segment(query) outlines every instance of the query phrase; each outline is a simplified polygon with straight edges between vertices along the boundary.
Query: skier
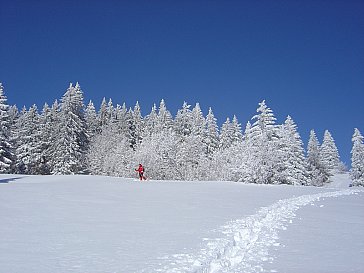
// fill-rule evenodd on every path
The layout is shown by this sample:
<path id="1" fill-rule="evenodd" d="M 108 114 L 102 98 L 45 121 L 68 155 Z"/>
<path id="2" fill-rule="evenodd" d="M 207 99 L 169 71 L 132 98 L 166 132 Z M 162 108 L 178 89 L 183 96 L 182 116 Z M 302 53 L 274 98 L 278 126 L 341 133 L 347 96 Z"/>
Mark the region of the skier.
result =
<path id="1" fill-rule="evenodd" d="M 139 163 L 139 167 L 136 169 L 134 170 L 139 173 L 139 177 L 141 181 L 144 180 L 146 180 L 146 177 L 144 175 L 144 168 L 141 163 L 140 165 Z"/>

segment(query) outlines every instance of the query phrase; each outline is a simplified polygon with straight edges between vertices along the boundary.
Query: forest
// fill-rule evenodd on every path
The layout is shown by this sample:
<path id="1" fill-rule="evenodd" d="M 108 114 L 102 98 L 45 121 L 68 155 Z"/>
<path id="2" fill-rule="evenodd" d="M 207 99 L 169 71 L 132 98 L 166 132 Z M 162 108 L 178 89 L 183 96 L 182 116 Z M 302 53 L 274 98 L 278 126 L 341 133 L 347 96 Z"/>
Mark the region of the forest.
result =
<path id="1" fill-rule="evenodd" d="M 198 102 L 193 107 L 185 101 L 174 117 L 167 108 L 166 103 L 162 98 L 158 107 L 154 105 L 148 115 L 142 116 L 139 104 L 129 108 L 124 104 L 114 106 L 112 100 L 108 101 L 104 98 L 98 111 L 91 100 L 86 106 L 80 85 L 71 83 L 62 97 L 51 105 L 45 104 L 40 111 L 35 104 L 29 108 L 18 109 L 15 105 L 8 105 L 3 86 L 0 82 L 0 119 L 1 123 L 0 142 L 0 173 L 7 173 L 42 175 L 68 175 L 79 174 L 130 177 L 136 177 L 134 169 L 140 162 L 144 165 L 149 179 L 163 180 L 214 181 L 233 181 L 246 183 L 304 185 L 321 186 L 328 182 L 331 175 L 337 172 L 342 172 L 347 169 L 340 160 L 339 153 L 333 137 L 329 131 L 325 131 L 321 144 L 314 130 L 310 131 L 310 136 L 306 149 L 293 119 L 289 115 L 283 124 L 277 124 L 273 111 L 267 105 L 265 101 L 259 102 L 256 113 L 243 129 L 236 116 L 229 118 L 219 127 L 211 107 L 205 117 Z M 350 173 L 355 185 L 364 185 L 364 150 L 363 137 L 356 127 L 353 135 L 352 162 Z"/>

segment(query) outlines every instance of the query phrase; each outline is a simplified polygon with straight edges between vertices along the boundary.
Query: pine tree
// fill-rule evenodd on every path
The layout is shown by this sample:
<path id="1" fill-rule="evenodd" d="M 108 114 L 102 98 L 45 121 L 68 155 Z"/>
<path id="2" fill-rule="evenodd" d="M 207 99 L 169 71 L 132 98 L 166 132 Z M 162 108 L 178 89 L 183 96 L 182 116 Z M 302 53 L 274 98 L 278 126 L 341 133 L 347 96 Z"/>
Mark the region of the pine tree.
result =
<path id="1" fill-rule="evenodd" d="M 50 112 L 47 115 L 45 122 L 46 124 L 46 128 L 48 128 L 47 135 L 49 145 L 45 152 L 45 161 L 49 168 L 50 173 L 52 173 L 58 161 L 58 158 L 54 156 L 58 148 L 58 142 L 60 141 L 59 134 L 61 130 L 62 124 L 61 119 L 62 121 L 61 114 L 61 104 L 56 99 L 50 108 Z"/>
<path id="2" fill-rule="evenodd" d="M 12 136 L 14 145 L 13 149 L 14 149 L 15 158 L 15 162 L 13 168 L 13 172 L 23 174 L 21 173 L 26 173 L 25 168 L 25 166 L 21 159 L 21 155 L 22 137 L 22 131 L 25 126 L 26 128 L 26 123 L 25 118 L 27 111 L 26 107 L 24 106 L 21 110 L 19 114 L 13 127 L 13 134 Z"/>
<path id="3" fill-rule="evenodd" d="M 352 157 L 351 158 L 352 163 L 351 166 L 350 175 L 353 181 L 353 185 L 358 186 L 364 186 L 364 141 L 363 143 L 364 138 L 361 134 L 359 130 L 355 127 L 354 132 L 352 139 L 353 145 L 351 152 Z"/>
<path id="4" fill-rule="evenodd" d="M 219 141 L 219 145 L 220 149 L 225 149 L 231 146 L 233 142 L 233 132 L 231 123 L 229 118 L 227 118 L 225 122 L 222 125 L 220 132 Z"/>
<path id="5" fill-rule="evenodd" d="M 59 127 L 58 138 L 55 144 L 53 174 L 74 174 L 86 172 L 86 164 L 85 155 L 88 143 L 88 138 L 85 120 L 84 118 L 83 101 L 83 94 L 78 83 L 73 87 L 71 83 L 61 100 L 60 122 Z"/>
<path id="6" fill-rule="evenodd" d="M 14 155 L 12 151 L 13 146 L 10 140 L 11 132 L 11 121 L 9 115 L 9 106 L 7 103 L 7 98 L 4 93 L 3 85 L 0 82 L 0 173 L 7 173 L 11 171 L 12 165 L 14 161 Z"/>
<path id="7" fill-rule="evenodd" d="M 39 133 L 40 141 L 39 139 L 41 152 L 40 156 L 41 158 L 38 167 L 37 173 L 45 175 L 50 174 L 51 170 L 50 162 L 52 162 L 52 151 L 51 149 L 53 141 L 57 138 L 57 131 L 55 131 L 55 125 L 53 122 L 52 109 L 45 103 L 42 110 L 39 120 L 40 124 L 39 125 L 40 135 Z"/>
<path id="8" fill-rule="evenodd" d="M 186 144 L 190 147 L 188 155 L 190 157 L 189 162 L 189 180 L 206 180 L 205 175 L 206 171 L 205 160 L 207 156 L 207 147 L 204 141 L 206 138 L 206 121 L 203 114 L 198 102 L 195 106 L 192 110 L 192 121 L 191 133 L 186 139 Z"/>
<path id="9" fill-rule="evenodd" d="M 98 115 L 99 125 L 101 128 L 109 123 L 109 119 L 108 106 L 106 102 L 106 98 L 104 97 L 101 103 Z"/>
<path id="10" fill-rule="evenodd" d="M 328 182 L 329 175 L 330 175 L 328 170 L 324 163 L 323 164 L 322 159 L 320 155 L 320 145 L 315 132 L 316 131 L 312 130 L 310 132 L 310 136 L 307 149 L 307 166 L 309 174 L 309 180 L 308 184 L 310 185 L 317 186 L 322 186 L 323 184 Z"/>
<path id="11" fill-rule="evenodd" d="M 204 146 L 202 145 L 203 133 L 203 128 L 199 128 L 199 126 L 204 124 L 204 119 L 198 103 L 192 111 L 188 108 L 191 106 L 184 102 L 182 109 L 178 110 L 175 120 L 175 128 L 177 144 L 176 145 L 176 164 L 180 176 L 175 179 L 188 180 L 197 180 L 205 174 L 199 172 L 199 165 L 204 152 Z"/>
<path id="12" fill-rule="evenodd" d="M 206 151 L 207 155 L 211 160 L 212 155 L 218 150 L 219 146 L 219 137 L 217 121 L 215 117 L 211 108 L 209 108 L 209 111 L 207 116 L 206 117 L 206 132 L 205 134 L 206 136 L 203 141 L 204 141 L 207 150 Z"/>
<path id="13" fill-rule="evenodd" d="M 150 114 L 149 114 L 144 118 L 145 126 L 145 132 L 144 130 L 145 136 L 150 136 L 157 132 L 157 128 L 158 118 L 156 105 L 154 104 L 151 110 Z"/>
<path id="14" fill-rule="evenodd" d="M 107 119 L 109 123 L 114 121 L 115 115 L 115 111 L 112 100 L 110 97 L 107 107 Z"/>
<path id="15" fill-rule="evenodd" d="M 187 102 L 184 102 L 181 109 L 178 110 L 176 116 L 174 124 L 174 126 L 177 136 L 187 136 L 191 134 L 192 132 L 192 124 L 191 122 L 192 118 L 192 114 L 190 109 L 191 105 L 187 104 Z"/>
<path id="16" fill-rule="evenodd" d="M 256 120 L 255 121 L 250 129 L 249 136 L 250 140 L 249 145 L 245 147 L 245 151 L 249 157 L 249 160 L 244 161 L 241 167 L 241 181 L 250 182 L 262 184 L 268 184 L 279 183 L 278 181 L 274 181 L 275 174 L 277 170 L 277 160 L 279 160 L 278 153 L 278 136 L 275 124 L 276 119 L 271 109 L 267 107 L 264 100 L 259 105 L 257 110 L 258 114 L 253 116 L 252 120 Z"/>
<path id="17" fill-rule="evenodd" d="M 336 146 L 335 142 L 331 134 L 327 129 L 326 131 L 325 129 L 323 142 L 320 148 L 320 156 L 323 163 L 330 172 L 333 172 L 338 171 L 340 161 L 339 156 L 338 150 Z"/>
<path id="18" fill-rule="evenodd" d="M 228 118 L 223 127 L 225 134 L 225 138 L 223 132 L 221 135 L 221 143 L 230 143 L 229 146 L 221 147 L 218 152 L 214 155 L 214 162 L 215 166 L 212 167 L 214 175 L 211 179 L 217 179 L 233 181 L 242 181 L 246 182 L 250 181 L 254 174 L 253 173 L 254 168 L 252 164 L 254 161 L 254 154 L 252 150 L 253 145 L 250 140 L 251 136 L 251 125 L 248 120 L 243 137 L 241 133 L 240 125 L 237 121 L 236 117 L 234 116 L 232 124 Z M 234 132 L 238 132 L 237 137 L 234 138 Z M 239 128 L 237 131 L 234 127 Z M 239 124 L 239 126 L 233 125 L 235 124 Z"/>
<path id="19" fill-rule="evenodd" d="M 9 142 L 11 145 L 11 151 L 13 154 L 12 159 L 12 163 L 9 172 L 12 173 L 17 173 L 16 164 L 16 155 L 17 141 L 16 124 L 19 117 L 19 111 L 16 105 L 12 105 L 14 106 L 9 106 L 9 112 L 8 110 L 9 118 L 9 123 L 10 131 Z"/>
<path id="20" fill-rule="evenodd" d="M 232 125 L 232 139 L 233 143 L 240 142 L 242 141 L 242 134 L 241 125 L 238 121 L 237 117 L 234 115 L 233 117 L 231 127 Z"/>
<path id="21" fill-rule="evenodd" d="M 278 168 L 278 172 L 276 172 L 276 179 L 280 181 L 280 183 L 286 184 L 297 185 L 307 185 L 307 170 L 304 152 L 303 143 L 297 130 L 297 126 L 294 122 L 290 116 L 288 116 L 284 124 L 280 128 L 279 134 L 280 136 L 278 141 L 279 143 L 278 158 L 279 156 Z"/>
<path id="22" fill-rule="evenodd" d="M 18 130 L 17 147 L 16 151 L 17 159 L 17 168 L 21 173 L 30 174 L 39 174 L 39 167 L 41 160 L 42 151 L 40 129 L 40 124 L 38 111 L 36 105 L 34 105 L 27 111 L 24 109 L 20 118 L 19 119 L 19 124 L 16 126 Z"/>
<path id="23" fill-rule="evenodd" d="M 89 103 L 86 108 L 85 113 L 85 120 L 87 128 L 87 131 L 90 138 L 90 140 L 93 136 L 101 131 L 99 122 L 98 121 L 96 110 L 92 101 L 90 99 Z"/>
<path id="24" fill-rule="evenodd" d="M 141 113 L 141 109 L 138 101 L 137 101 L 133 111 L 130 111 L 131 117 L 129 121 L 129 138 L 130 146 L 131 146 L 134 151 L 138 145 L 142 142 L 144 131 L 144 123 L 143 118 Z"/>
<path id="25" fill-rule="evenodd" d="M 9 118 L 9 122 L 11 126 L 14 126 L 15 123 L 17 118 L 18 118 L 19 113 L 18 109 L 16 105 L 12 105 L 14 106 L 9 106 L 9 112 L 8 110 Z"/>
<path id="26" fill-rule="evenodd" d="M 115 125 L 117 130 L 118 134 L 122 134 L 125 138 L 128 134 L 129 130 L 129 120 L 131 117 L 129 114 L 125 104 L 124 102 L 122 106 L 118 105 L 117 106 L 115 111 L 116 123 Z"/>
<path id="27" fill-rule="evenodd" d="M 170 112 L 167 108 L 164 100 L 162 99 L 160 103 L 158 112 L 157 123 L 156 128 L 158 132 L 166 129 L 168 130 L 173 128 L 173 118 Z"/>
<path id="28" fill-rule="evenodd" d="M 193 108 L 191 113 L 192 117 L 192 127 L 191 127 L 193 135 L 199 136 L 204 139 L 205 133 L 206 121 L 204 117 L 199 103 L 196 103 L 195 107 Z"/>

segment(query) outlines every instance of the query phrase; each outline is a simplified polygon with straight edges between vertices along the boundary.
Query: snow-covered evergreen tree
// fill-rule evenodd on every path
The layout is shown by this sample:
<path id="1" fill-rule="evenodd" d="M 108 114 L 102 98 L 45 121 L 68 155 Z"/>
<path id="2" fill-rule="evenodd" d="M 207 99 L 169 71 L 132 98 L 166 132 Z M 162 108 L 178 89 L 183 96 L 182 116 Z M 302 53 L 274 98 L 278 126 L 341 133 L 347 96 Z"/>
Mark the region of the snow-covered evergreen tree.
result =
<path id="1" fill-rule="evenodd" d="M 145 131 L 144 129 L 145 136 L 150 136 L 157 132 L 157 128 L 158 118 L 156 105 L 154 104 L 151 110 L 150 114 L 147 115 L 144 119 L 145 127 Z"/>
<path id="2" fill-rule="evenodd" d="M 340 160 L 338 150 L 336 146 L 335 142 L 331 134 L 328 130 L 325 130 L 324 135 L 323 142 L 320 148 L 320 156 L 323 163 L 330 172 L 333 172 L 338 171 Z"/>
<path id="3" fill-rule="evenodd" d="M 2 83 L 0 83 L 0 173 L 8 173 L 11 169 L 12 165 L 14 161 L 13 146 L 10 139 L 11 133 L 11 121 L 9 115 L 9 106 L 7 103 L 7 98 L 4 93 L 4 89 Z"/>
<path id="4" fill-rule="evenodd" d="M 231 146 L 233 142 L 233 132 L 231 123 L 229 118 L 227 118 L 225 122 L 222 125 L 220 132 L 219 141 L 219 145 L 220 149 L 225 149 Z"/>
<path id="5" fill-rule="evenodd" d="M 59 134 L 58 136 L 61 126 L 61 106 L 57 99 L 55 100 L 51 107 L 49 112 L 46 110 L 46 115 L 42 117 L 43 123 L 44 121 L 45 127 L 44 125 L 45 134 L 43 133 L 44 138 L 46 138 L 49 145 L 45 151 L 44 150 L 45 156 L 45 161 L 50 171 L 52 174 L 58 159 L 53 156 L 58 148 Z"/>
<path id="6" fill-rule="evenodd" d="M 90 140 L 93 136 L 101 131 L 96 110 L 92 101 L 90 100 L 85 110 L 85 120 L 87 128 L 87 131 L 90 138 Z"/>
<path id="7" fill-rule="evenodd" d="M 192 117 L 191 108 L 190 110 L 191 105 L 187 104 L 187 102 L 184 102 L 181 109 L 178 110 L 175 118 L 174 125 L 174 126 L 177 136 L 186 136 L 191 134 L 192 132 L 192 125 L 191 121 Z"/>
<path id="8" fill-rule="evenodd" d="M 115 118 L 115 111 L 112 100 L 110 97 L 107 108 L 107 118 L 109 122 L 113 122 L 113 121 Z"/>
<path id="9" fill-rule="evenodd" d="M 14 106 L 9 106 L 9 110 L 8 113 L 9 117 L 9 121 L 12 126 L 15 124 L 16 120 L 18 117 L 19 113 L 18 109 L 16 105 L 12 105 Z"/>
<path id="10" fill-rule="evenodd" d="M 36 105 L 34 105 L 27 111 L 24 109 L 21 116 L 19 117 L 17 127 L 16 125 L 18 135 L 17 140 L 17 147 L 16 151 L 17 159 L 17 168 L 20 173 L 31 174 L 37 174 L 39 173 L 42 157 L 42 146 L 41 137 L 40 122 L 38 110 Z"/>
<path id="11" fill-rule="evenodd" d="M 314 130 L 311 130 L 307 148 L 307 160 L 309 165 L 317 166 L 320 165 L 320 145 L 318 139 Z"/>
<path id="12" fill-rule="evenodd" d="M 169 129 L 173 128 L 173 118 L 170 112 L 167 108 L 164 100 L 162 99 L 159 106 L 157 121 L 156 130 L 159 132 L 165 129 Z"/>
<path id="13" fill-rule="evenodd" d="M 114 126 L 115 126 L 118 133 L 121 134 L 126 137 L 128 135 L 129 131 L 129 119 L 131 119 L 131 114 L 130 116 L 127 109 L 125 104 L 124 102 L 122 106 L 118 104 L 117 105 L 115 111 L 115 115 Z"/>
<path id="14" fill-rule="evenodd" d="M 238 121 L 237 117 L 234 114 L 231 125 L 232 129 L 232 139 L 233 143 L 241 142 L 242 140 L 242 132 L 241 125 Z"/>
<path id="15" fill-rule="evenodd" d="M 192 133 L 201 137 L 202 138 L 204 138 L 205 131 L 206 121 L 204 117 L 199 103 L 196 103 L 195 107 L 193 108 L 191 113 L 192 117 Z"/>
<path id="16" fill-rule="evenodd" d="M 241 181 L 263 184 L 268 184 L 279 183 L 279 181 L 274 181 L 275 173 L 277 172 L 278 148 L 278 136 L 275 124 L 276 119 L 271 109 L 266 106 L 264 99 L 259 105 L 257 110 L 258 114 L 253 116 L 252 120 L 255 120 L 249 132 L 249 143 L 244 150 L 249 158 L 243 162 L 240 168 L 241 174 Z"/>
<path id="17" fill-rule="evenodd" d="M 83 93 L 78 83 L 74 86 L 70 85 L 66 92 L 61 99 L 60 118 L 58 137 L 56 140 L 54 152 L 54 164 L 52 172 L 55 174 L 74 174 L 86 172 L 86 163 L 85 158 L 88 142 L 88 138 L 86 125 L 84 115 Z"/>
<path id="18" fill-rule="evenodd" d="M 13 162 L 9 171 L 11 173 L 17 173 L 16 164 L 16 155 L 17 139 L 16 124 L 19 117 L 19 111 L 16 105 L 12 105 L 14 106 L 9 106 L 8 115 L 9 113 L 9 122 L 10 130 L 9 143 L 11 143 L 11 150 L 13 154 L 12 160 Z"/>
<path id="19" fill-rule="evenodd" d="M 290 116 L 288 116 L 284 124 L 280 128 L 278 132 L 279 136 L 278 143 L 279 147 L 278 152 L 278 172 L 275 173 L 275 180 L 279 181 L 279 183 L 295 185 L 307 185 L 307 170 L 305 157 L 304 152 L 303 143 L 297 130 L 297 126 L 294 122 Z"/>
<path id="20" fill-rule="evenodd" d="M 210 106 L 208 113 L 206 117 L 206 130 L 205 134 L 206 136 L 203 140 L 205 144 L 207 157 L 211 159 L 212 155 L 218 150 L 219 146 L 219 137 L 217 121 L 211 108 Z"/>
<path id="21" fill-rule="evenodd" d="M 129 119 L 129 134 L 128 132 L 130 145 L 134 151 L 138 145 L 142 142 L 144 131 L 144 123 L 143 118 L 141 113 L 141 109 L 138 101 L 137 101 L 133 111 L 130 111 L 131 115 L 131 119 Z"/>
<path id="22" fill-rule="evenodd" d="M 198 124 L 204 124 L 204 120 L 201 112 L 198 104 L 191 112 L 190 107 L 185 101 L 181 109 L 178 111 L 174 122 L 177 142 L 176 147 L 177 150 L 176 155 L 176 162 L 179 176 L 175 179 L 186 180 L 197 180 L 197 177 L 201 175 L 198 170 L 199 166 L 200 158 L 204 151 L 202 144 L 202 136 L 203 130 L 198 129 Z"/>
<path id="23" fill-rule="evenodd" d="M 358 186 L 364 186 L 364 141 L 363 143 L 364 138 L 361 134 L 359 130 L 360 129 L 355 128 L 354 133 L 352 139 L 353 146 L 351 152 L 351 159 L 352 163 L 351 166 L 350 175 L 353 181 L 353 185 Z"/>
<path id="24" fill-rule="evenodd" d="M 106 98 L 104 97 L 101 103 L 100 108 L 98 114 L 99 125 L 101 128 L 109 123 L 109 117 L 108 106 L 106 102 Z"/>
<path id="25" fill-rule="evenodd" d="M 41 114 L 39 117 L 39 129 L 40 131 L 39 136 L 40 138 L 39 143 L 41 151 L 40 157 L 41 157 L 40 161 L 37 167 L 37 174 L 50 174 L 51 170 L 51 162 L 53 162 L 52 157 L 52 144 L 57 137 L 57 131 L 54 129 L 58 128 L 54 122 L 53 111 L 54 109 L 50 108 L 47 103 L 45 103 L 42 110 Z M 52 107 L 58 107 L 56 103 Z"/>
<path id="26" fill-rule="evenodd" d="M 310 132 L 310 136 L 307 148 L 307 165 L 309 176 L 309 180 L 308 184 L 310 185 L 317 186 L 322 186 L 323 184 L 328 182 L 329 174 L 330 176 L 329 171 L 325 165 L 322 161 L 322 159 L 320 155 L 320 145 L 315 132 L 316 131 L 312 130 Z"/>

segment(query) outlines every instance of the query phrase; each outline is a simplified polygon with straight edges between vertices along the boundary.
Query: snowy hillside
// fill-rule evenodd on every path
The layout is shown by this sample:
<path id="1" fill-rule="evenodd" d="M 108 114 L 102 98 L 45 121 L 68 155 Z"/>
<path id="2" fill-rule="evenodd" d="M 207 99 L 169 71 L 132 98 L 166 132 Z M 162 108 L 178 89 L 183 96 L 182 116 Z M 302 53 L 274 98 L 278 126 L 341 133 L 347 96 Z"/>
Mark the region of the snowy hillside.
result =
<path id="1" fill-rule="evenodd" d="M 141 182 L 131 179 L 90 176 L 26 176 L 0 175 L 0 272 L 13 273 L 71 273 L 192 272 L 286 272 L 294 273 L 309 272 L 364 272 L 363 258 L 364 238 L 362 231 L 364 224 L 364 193 L 361 188 L 349 188 L 349 177 L 345 174 L 334 177 L 332 185 L 324 188 L 306 187 L 249 185 L 229 182 L 193 182 L 153 181 Z"/>

